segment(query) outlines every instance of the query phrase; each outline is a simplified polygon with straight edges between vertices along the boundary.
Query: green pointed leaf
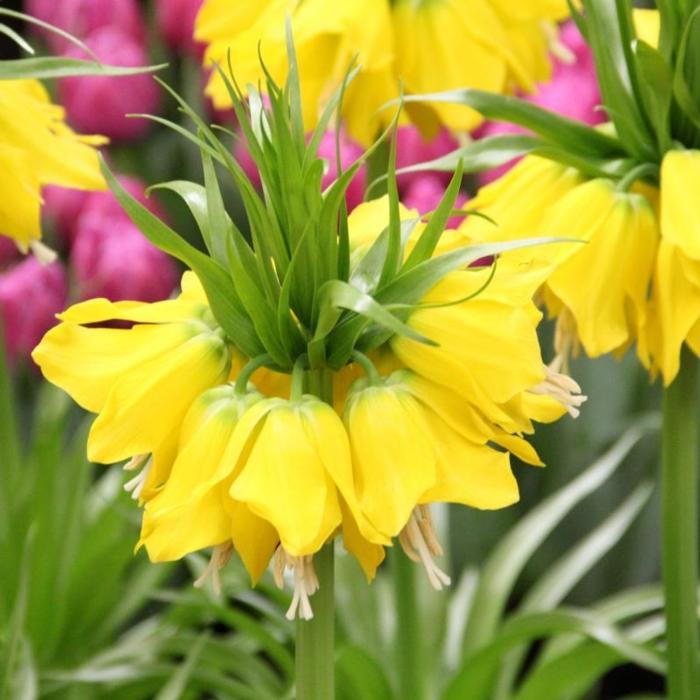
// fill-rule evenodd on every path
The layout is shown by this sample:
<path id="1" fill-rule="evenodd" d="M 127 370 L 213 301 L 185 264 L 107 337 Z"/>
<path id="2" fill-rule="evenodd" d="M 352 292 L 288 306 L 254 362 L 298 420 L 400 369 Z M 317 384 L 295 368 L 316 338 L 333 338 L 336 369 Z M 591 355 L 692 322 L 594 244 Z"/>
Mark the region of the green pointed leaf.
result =
<path id="1" fill-rule="evenodd" d="M 349 646 L 341 649 L 336 660 L 337 690 L 338 700 L 386 700 L 390 700 L 394 697 L 385 672 L 375 659 L 362 648 L 357 646 Z"/>
<path id="2" fill-rule="evenodd" d="M 633 447 L 653 428 L 658 426 L 658 418 L 648 418 L 639 421 L 625 432 L 621 438 L 603 455 L 578 477 L 543 501 L 524 517 L 512 528 L 491 553 L 484 566 L 465 635 L 465 652 L 470 653 L 489 642 L 496 630 L 516 580 L 528 560 L 549 535 L 578 503 L 595 491 L 617 470 Z"/>
<path id="3" fill-rule="evenodd" d="M 319 290 L 320 306 L 319 318 L 312 343 L 317 344 L 323 341 L 334 328 L 343 310 L 349 310 L 389 331 L 393 334 L 399 334 L 425 344 L 434 345 L 433 341 L 429 340 L 406 325 L 369 295 L 340 280 L 330 280 Z"/>
<path id="4" fill-rule="evenodd" d="M 52 57 L 33 57 L 27 58 L 0 61 L 0 80 L 17 79 L 39 79 L 62 78 L 76 76 L 98 76 L 113 77 L 126 76 L 152 72 L 165 68 L 167 64 L 137 67 L 129 67 L 105 65 L 98 62 L 79 59 Z"/>
<path id="5" fill-rule="evenodd" d="M 384 304 L 394 303 L 415 304 L 444 277 L 450 272 L 468 267 L 472 263 L 482 258 L 497 255 L 512 250 L 547 244 L 580 245 L 581 241 L 570 239 L 534 238 L 515 241 L 469 245 L 427 260 L 402 273 L 391 283 L 377 292 L 377 299 Z"/>
<path id="6" fill-rule="evenodd" d="M 435 211 L 431 216 L 425 228 L 408 257 L 401 268 L 401 272 L 408 271 L 417 265 L 431 258 L 446 227 L 461 187 L 463 168 L 460 160 L 453 177 L 440 203 Z"/>
<path id="7" fill-rule="evenodd" d="M 453 172 L 461 161 L 464 171 L 470 173 L 493 169 L 529 153 L 546 144 L 546 141 L 535 136 L 523 135 L 499 135 L 478 139 L 447 154 L 433 160 L 415 164 L 397 170 L 397 175 L 429 171 L 442 171 Z"/>
<path id="8" fill-rule="evenodd" d="M 595 566 L 621 539 L 648 501 L 653 491 L 653 484 L 643 483 L 607 518 L 596 528 L 559 559 L 530 589 L 518 609 L 518 613 L 541 612 L 554 609 Z M 506 659 L 501 660 L 498 685 L 499 693 L 494 694 L 494 700 L 512 697 L 513 688 L 527 649 L 514 650 Z"/>
<path id="9" fill-rule="evenodd" d="M 444 102 L 468 106 L 478 111 L 486 118 L 497 121 L 506 121 L 518 124 L 540 136 L 543 140 L 580 152 L 606 157 L 624 154 L 622 145 L 618 139 L 571 119 L 552 113 L 524 100 L 473 89 L 460 89 L 436 93 L 417 95 L 409 95 L 404 98 L 406 102 Z"/>
<path id="10" fill-rule="evenodd" d="M 153 244 L 185 263 L 196 273 L 205 290 L 214 316 L 232 341 L 247 355 L 253 357 L 264 352 L 262 345 L 249 318 L 242 312 L 232 279 L 224 269 L 210 258 L 193 247 L 127 192 L 112 173 L 103 159 L 100 165 L 104 176 L 119 202 L 131 220 Z"/>
<path id="11" fill-rule="evenodd" d="M 524 643 L 531 643 L 543 637 L 565 634 L 583 635 L 598 642 L 620 654 L 625 659 L 657 673 L 664 673 L 667 665 L 661 653 L 651 648 L 632 641 L 613 626 L 586 611 L 562 608 L 557 611 L 524 615 L 513 619 L 502 626 L 496 636 L 485 646 L 467 656 L 461 668 L 442 696 L 442 700 L 461 700 L 466 697 L 472 700 L 489 700 L 492 668 L 512 649 Z"/>

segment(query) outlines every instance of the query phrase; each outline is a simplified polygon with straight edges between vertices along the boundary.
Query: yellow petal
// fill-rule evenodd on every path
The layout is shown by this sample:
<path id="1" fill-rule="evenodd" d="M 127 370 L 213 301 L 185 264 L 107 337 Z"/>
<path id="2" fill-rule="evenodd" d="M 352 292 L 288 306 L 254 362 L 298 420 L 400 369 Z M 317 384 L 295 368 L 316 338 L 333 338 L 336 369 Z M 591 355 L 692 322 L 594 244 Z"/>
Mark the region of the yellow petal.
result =
<path id="1" fill-rule="evenodd" d="M 88 456 L 93 461 L 111 463 L 138 454 L 149 453 L 160 445 L 174 425 L 178 425 L 195 398 L 205 390 L 225 380 L 229 367 L 229 354 L 225 343 L 217 334 L 209 333 L 195 336 L 165 355 L 141 364 L 119 378 L 109 394 L 100 414 L 92 426 L 88 440 Z"/>
<path id="2" fill-rule="evenodd" d="M 346 505 L 341 498 L 341 509 L 343 520 L 342 530 L 343 534 L 343 542 L 345 549 L 355 557 L 364 572 L 369 583 L 375 578 L 377 569 L 385 557 L 385 551 L 383 546 L 368 541 L 361 534 L 354 518 Z"/>
<path id="3" fill-rule="evenodd" d="M 78 404 L 90 411 L 97 412 L 102 409 L 110 392 L 120 377 L 141 365 L 163 356 L 188 340 L 194 334 L 186 324 L 147 325 L 135 326 L 130 329 L 88 328 L 72 323 L 61 323 L 48 331 L 38 346 L 34 349 L 32 356 L 47 379 L 71 395 Z"/>
<path id="4" fill-rule="evenodd" d="M 427 412 L 426 416 L 437 447 L 437 477 L 435 485 L 426 491 L 420 499 L 420 503 L 441 502 L 455 502 L 481 509 L 497 509 L 511 505 L 519 500 L 519 492 L 517 482 L 512 473 L 507 452 L 500 452 L 486 446 L 472 443 L 451 429 L 435 416 Z"/>
<path id="5" fill-rule="evenodd" d="M 283 403 L 268 412 L 240 474 L 234 482 L 230 492 L 234 499 L 246 503 L 252 512 L 271 523 L 278 533 L 283 546 L 288 553 L 294 556 L 312 554 L 318 550 L 340 524 L 341 518 L 336 489 L 310 436 L 316 425 L 305 420 L 298 406 L 290 403 Z"/>
<path id="6" fill-rule="evenodd" d="M 700 213 L 696 204 L 700 195 L 700 150 L 674 150 L 668 152 L 664 157 L 661 170 L 661 233 L 665 240 L 677 247 L 689 258 L 700 261 Z"/>
<path id="7" fill-rule="evenodd" d="M 589 241 L 556 270 L 548 280 L 548 287 L 568 308 L 576 322 L 579 338 L 588 355 L 594 357 L 610 352 L 634 339 L 637 329 L 628 322 L 629 308 L 633 308 L 638 316 L 644 314 L 658 237 L 653 211 L 641 195 L 615 194 L 609 185 L 609 200 L 603 199 L 598 206 L 603 215 L 597 222 L 591 222 L 589 230 L 578 230 L 577 235 Z M 574 218 L 586 219 L 585 210 L 575 206 L 565 198 L 561 205 L 561 217 L 556 218 L 561 231 L 573 227 Z M 594 187 L 594 181 L 583 187 Z"/>
<path id="8" fill-rule="evenodd" d="M 434 484 L 435 476 L 435 456 L 430 435 L 419 406 L 406 390 L 392 386 L 363 388 L 350 396 L 344 418 L 350 441 L 356 484 L 362 511 L 375 528 L 388 537 L 396 536 L 405 525 L 421 494 Z"/>

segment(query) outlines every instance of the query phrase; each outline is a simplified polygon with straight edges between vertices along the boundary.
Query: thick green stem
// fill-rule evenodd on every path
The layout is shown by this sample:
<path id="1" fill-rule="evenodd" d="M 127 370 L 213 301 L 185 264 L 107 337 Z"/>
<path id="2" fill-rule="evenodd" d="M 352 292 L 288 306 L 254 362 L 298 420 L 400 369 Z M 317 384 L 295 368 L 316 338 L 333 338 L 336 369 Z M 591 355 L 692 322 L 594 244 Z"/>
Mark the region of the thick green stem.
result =
<path id="1" fill-rule="evenodd" d="M 416 567 L 399 547 L 394 547 L 391 552 L 395 594 L 397 626 L 396 635 L 396 667 L 398 675 L 398 697 L 407 700 L 423 700 L 426 696 L 426 678 L 422 642 L 420 612 L 417 593 Z"/>
<path id="2" fill-rule="evenodd" d="M 696 700 L 700 691 L 700 651 L 697 612 L 698 558 L 698 429 L 697 361 L 687 350 L 682 358 L 680 371 L 674 382 L 665 392 L 663 406 L 662 488 L 662 559 L 667 625 L 668 661 L 668 696 L 670 700 Z"/>
<path id="3" fill-rule="evenodd" d="M 335 695 L 334 688 L 334 550 L 332 540 L 314 557 L 314 563 L 319 582 L 319 589 L 311 599 L 314 615 L 313 619 L 306 621 L 299 619 L 297 623 L 296 636 L 296 680 L 297 700 L 333 700 Z"/>

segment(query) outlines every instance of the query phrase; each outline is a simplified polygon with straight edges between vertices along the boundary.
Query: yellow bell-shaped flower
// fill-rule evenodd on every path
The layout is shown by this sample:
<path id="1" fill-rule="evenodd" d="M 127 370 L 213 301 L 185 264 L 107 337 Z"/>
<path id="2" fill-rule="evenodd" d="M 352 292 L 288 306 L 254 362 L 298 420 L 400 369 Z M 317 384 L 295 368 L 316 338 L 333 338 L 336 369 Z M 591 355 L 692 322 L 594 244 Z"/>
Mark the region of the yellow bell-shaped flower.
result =
<path id="1" fill-rule="evenodd" d="M 226 380 L 231 362 L 230 352 L 222 332 L 214 320 L 194 277 L 191 273 L 184 280 L 184 291 L 178 299 L 149 304 L 134 302 L 111 302 L 105 299 L 94 299 L 77 304 L 59 315 L 61 323 L 47 333 L 32 355 L 46 377 L 73 397 L 81 406 L 99 415 L 92 426 L 88 441 L 88 456 L 92 461 L 109 463 L 156 451 L 169 441 L 175 439 L 181 423 L 193 400 L 205 390 Z M 128 321 L 131 327 L 93 326 L 115 321 Z"/>
<path id="2" fill-rule="evenodd" d="M 290 13 L 301 81 L 306 128 L 312 128 L 332 91 L 339 87 L 354 57 L 362 70 L 347 88 L 343 103 L 343 117 L 352 136 L 365 144 L 371 142 L 382 124 L 388 123 L 392 114 L 379 108 L 398 96 L 400 83 L 408 94 L 472 87 L 500 93 L 534 89 L 535 82 L 548 79 L 550 70 L 548 51 L 556 33 L 555 22 L 569 14 L 565 0 L 521 2 L 516 9 L 502 0 L 473 0 L 468 3 L 443 0 L 340 0 L 329 4 L 326 0 L 266 0 L 245 4 L 216 0 L 206 0 L 197 19 L 196 37 L 209 45 L 204 60 L 226 66 L 228 52 L 239 85 L 257 85 L 264 78 L 258 60 L 258 48 L 274 80 L 281 82 L 287 72 L 285 17 Z M 440 123 L 457 130 L 470 130 L 483 119 L 472 109 L 442 103 L 429 106 L 408 105 L 408 117 L 426 131 L 432 130 Z M 229 95 L 220 76 L 213 74 L 207 89 L 217 106 L 229 106 Z"/>
<path id="3" fill-rule="evenodd" d="M 144 545 L 152 561 L 165 561 L 179 559 L 187 554 L 204 548 L 229 545 L 239 554 L 254 584 L 259 579 L 269 564 L 279 539 L 273 527 L 266 521 L 253 514 L 246 505 L 232 499 L 228 492 L 243 464 L 230 456 L 238 447 L 232 437 L 242 415 L 264 397 L 256 391 L 238 395 L 232 385 L 226 384 L 206 391 L 195 400 L 184 419 L 180 433 L 178 453 L 167 481 L 156 495 L 145 506 L 140 543 Z"/>
<path id="4" fill-rule="evenodd" d="M 695 204 L 700 193 L 700 150 L 673 150 L 666 154 L 662 164 L 660 206 L 661 236 L 654 274 L 653 295 L 647 334 L 652 371 L 661 371 L 665 385 L 669 385 L 679 371 L 681 347 L 686 342 L 696 354 L 700 355 L 700 229 L 700 219 Z"/>
<path id="5" fill-rule="evenodd" d="M 100 190 L 106 186 L 100 171 L 97 152 L 93 147 L 107 142 L 103 137 L 89 137 L 76 135 L 64 122 L 64 110 L 51 102 L 47 92 L 40 82 L 33 80 L 0 80 L 0 234 L 11 237 L 23 253 L 40 238 L 41 187 L 51 184 L 81 189 Z"/>

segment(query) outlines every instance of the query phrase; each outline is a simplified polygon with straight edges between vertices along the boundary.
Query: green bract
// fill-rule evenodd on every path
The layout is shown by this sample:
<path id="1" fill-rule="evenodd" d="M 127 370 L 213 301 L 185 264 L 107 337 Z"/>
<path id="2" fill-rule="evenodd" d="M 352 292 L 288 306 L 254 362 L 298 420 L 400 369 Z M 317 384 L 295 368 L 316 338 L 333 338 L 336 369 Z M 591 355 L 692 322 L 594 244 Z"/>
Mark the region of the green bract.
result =
<path id="1" fill-rule="evenodd" d="M 228 89 L 246 145 L 261 175 L 262 193 L 258 192 L 221 138 L 231 135 L 227 130 L 207 125 L 172 89 L 166 87 L 192 122 L 195 132 L 158 117 L 149 117 L 181 133 L 200 147 L 205 186 L 182 180 L 157 185 L 180 194 L 197 222 L 207 253 L 197 250 L 130 196 L 103 164 L 104 175 L 128 214 L 154 244 L 182 261 L 198 275 L 206 291 L 213 313 L 233 344 L 248 358 L 268 356 L 265 364 L 276 371 L 291 372 L 299 360 L 312 369 L 327 367 L 336 371 L 350 362 L 354 352 L 374 349 L 398 333 L 430 344 L 404 323 L 423 295 L 450 271 L 461 268 L 482 257 L 534 243 L 534 241 L 471 246 L 433 257 L 459 192 L 463 172 L 460 163 L 440 205 L 430 217 L 408 257 L 404 247 L 420 219 L 401 222 L 392 142 L 389 170 L 390 221 L 362 257 L 351 256 L 344 193 L 360 166 L 378 149 L 381 139 L 322 192 L 324 165 L 317 148 L 355 71 L 350 71 L 344 84 L 331 98 L 313 134 L 306 134 L 302 120 L 299 82 L 293 45 L 289 38 L 289 83 L 281 89 L 268 74 L 265 92 L 270 102 L 264 105 L 259 92 L 249 87 L 246 99 L 228 70 L 217 67 Z M 245 209 L 248 231 L 242 232 L 227 213 L 217 178 L 221 171 L 237 186 Z"/>

